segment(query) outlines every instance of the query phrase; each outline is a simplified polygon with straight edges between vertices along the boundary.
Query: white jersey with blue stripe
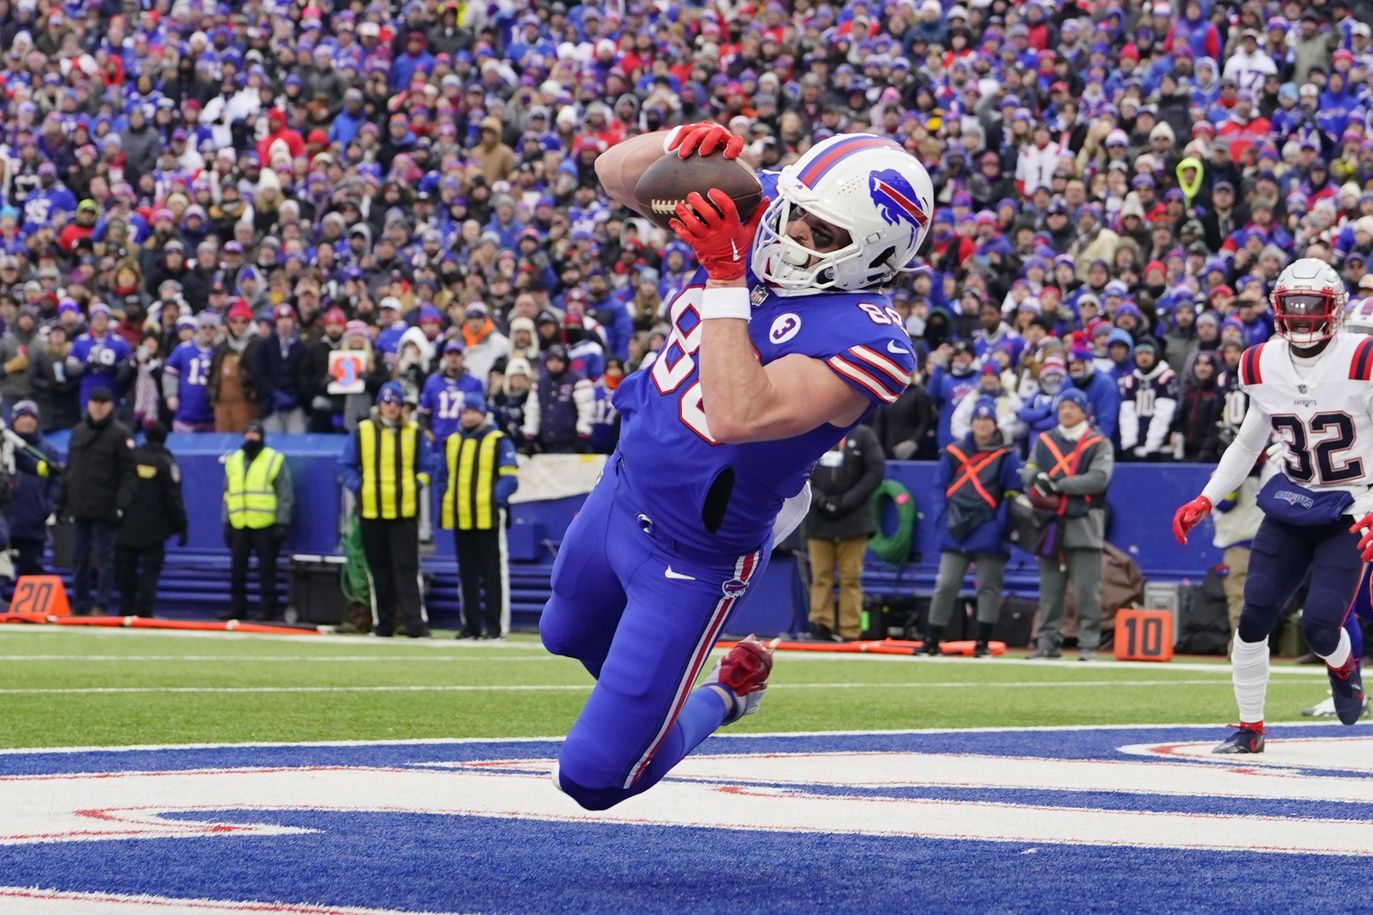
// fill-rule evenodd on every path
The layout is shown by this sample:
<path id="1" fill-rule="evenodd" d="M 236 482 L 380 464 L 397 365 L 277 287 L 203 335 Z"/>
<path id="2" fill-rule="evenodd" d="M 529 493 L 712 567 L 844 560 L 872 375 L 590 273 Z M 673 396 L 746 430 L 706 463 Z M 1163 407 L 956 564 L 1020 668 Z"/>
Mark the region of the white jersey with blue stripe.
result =
<path id="1" fill-rule="evenodd" d="M 816 461 L 852 428 L 823 423 L 807 433 L 787 439 L 739 444 L 720 443 L 711 435 L 700 383 L 698 355 L 704 330 L 699 310 L 706 277 L 700 269 L 670 303 L 672 333 L 655 359 L 623 381 L 613 401 L 624 417 L 619 448 L 641 508 L 666 535 L 695 550 L 732 557 L 757 549 L 765 540 L 784 500 L 802 490 Z M 893 403 L 908 386 L 916 359 L 902 319 L 885 294 L 836 292 L 780 296 L 749 271 L 747 278 L 753 310 L 748 333 L 762 365 L 795 353 L 820 360 L 875 407 Z M 762 173 L 765 195 L 775 194 L 775 173 Z"/>

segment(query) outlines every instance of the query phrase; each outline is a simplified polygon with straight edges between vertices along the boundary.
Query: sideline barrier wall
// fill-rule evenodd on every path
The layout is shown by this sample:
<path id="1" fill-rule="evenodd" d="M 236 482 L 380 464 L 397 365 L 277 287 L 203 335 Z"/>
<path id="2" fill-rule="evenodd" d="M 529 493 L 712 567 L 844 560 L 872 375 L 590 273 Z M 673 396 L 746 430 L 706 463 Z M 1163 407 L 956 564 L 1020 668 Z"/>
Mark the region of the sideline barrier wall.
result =
<path id="1" fill-rule="evenodd" d="M 1194 532 L 1190 547 L 1178 547 L 1171 534 L 1172 511 L 1199 492 L 1212 470 L 1208 464 L 1118 464 L 1107 498 L 1113 518 L 1109 539 L 1132 556 L 1148 580 L 1200 579 L 1221 556 L 1210 544 L 1212 529 L 1208 520 Z M 292 530 L 282 553 L 335 553 L 343 501 L 335 469 L 346 438 L 336 435 L 269 436 L 269 444 L 287 455 L 296 493 Z M 221 516 L 223 480 L 222 458 L 241 444 L 241 436 L 225 434 L 169 435 L 168 446 L 181 466 L 190 527 L 189 544 L 183 550 L 168 542 L 168 567 L 208 553 L 224 553 Z M 508 540 L 512 563 L 533 573 L 549 566 L 564 532 L 581 505 L 581 496 L 547 501 L 514 504 Z M 918 555 L 907 568 L 932 571 L 938 560 L 934 518 L 926 514 L 935 467 L 933 462 L 890 462 L 887 475 L 907 486 L 915 496 L 920 513 L 915 545 Z M 785 628 L 799 599 L 790 562 L 779 554 L 747 605 L 749 619 Z M 451 533 L 435 528 L 432 565 L 450 569 L 453 555 Z M 1033 558 L 1016 549 L 1008 568 L 1008 576 L 1037 576 Z M 869 557 L 868 569 L 890 573 L 894 569 Z M 50 436 L 55 446 L 65 451 L 66 434 Z M 433 607 L 440 622 L 449 612 L 442 606 Z M 186 612 L 193 608 L 170 606 L 166 610 Z M 227 559 L 225 555 L 223 584 L 227 590 Z"/>

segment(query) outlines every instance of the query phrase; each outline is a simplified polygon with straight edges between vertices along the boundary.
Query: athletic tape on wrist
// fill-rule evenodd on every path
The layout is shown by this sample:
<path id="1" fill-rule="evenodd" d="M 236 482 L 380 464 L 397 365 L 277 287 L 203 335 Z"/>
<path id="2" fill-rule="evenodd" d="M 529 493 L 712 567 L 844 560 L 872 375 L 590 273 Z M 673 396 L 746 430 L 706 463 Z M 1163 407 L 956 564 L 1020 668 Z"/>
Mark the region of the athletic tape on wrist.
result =
<path id="1" fill-rule="evenodd" d="M 747 288 L 740 286 L 707 288 L 702 292 L 701 307 L 701 316 L 703 320 L 722 319 L 730 319 L 749 320 L 751 315 L 751 306 Z"/>

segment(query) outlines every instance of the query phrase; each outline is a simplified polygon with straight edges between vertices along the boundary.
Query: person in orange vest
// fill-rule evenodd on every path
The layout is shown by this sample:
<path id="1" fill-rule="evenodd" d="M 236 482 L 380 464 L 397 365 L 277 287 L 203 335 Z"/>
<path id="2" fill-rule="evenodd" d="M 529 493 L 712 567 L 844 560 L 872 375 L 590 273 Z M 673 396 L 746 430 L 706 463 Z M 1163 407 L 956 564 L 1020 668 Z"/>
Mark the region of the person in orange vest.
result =
<path id="1" fill-rule="evenodd" d="M 1045 534 L 1039 549 L 1041 625 L 1035 659 L 1060 657 L 1060 631 L 1067 585 L 1072 582 L 1077 600 L 1080 662 L 1093 660 L 1100 642 L 1102 555 L 1105 538 L 1105 494 L 1115 469 L 1112 443 L 1090 423 L 1090 402 L 1084 392 L 1070 388 L 1060 393 L 1056 408 L 1059 425 L 1037 436 L 1028 462 L 1022 470 L 1022 479 Z"/>
<path id="2" fill-rule="evenodd" d="M 999 609 L 1002 583 L 1009 552 L 1006 538 L 1008 515 L 1006 494 L 1021 491 L 1021 460 L 1017 451 L 1006 441 L 997 424 L 997 405 L 991 397 L 979 397 L 972 407 L 969 433 L 961 441 L 947 445 L 936 470 L 931 502 L 936 520 L 940 558 L 930 610 L 927 637 L 921 653 L 936 655 L 969 564 L 976 564 L 977 625 L 974 657 L 985 656 Z"/>

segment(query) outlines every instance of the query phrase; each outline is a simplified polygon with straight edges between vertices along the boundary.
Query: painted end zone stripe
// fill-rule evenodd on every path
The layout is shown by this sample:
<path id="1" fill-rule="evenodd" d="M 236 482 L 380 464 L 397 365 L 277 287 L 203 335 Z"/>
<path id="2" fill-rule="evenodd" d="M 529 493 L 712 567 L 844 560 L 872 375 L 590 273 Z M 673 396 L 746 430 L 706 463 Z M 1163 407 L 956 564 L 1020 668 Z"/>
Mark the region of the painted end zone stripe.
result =
<path id="1" fill-rule="evenodd" d="M 670 711 L 648 749 L 632 768 L 623 787 L 630 788 L 649 766 L 673 726 L 703 667 L 730 611 L 741 595 L 725 595 L 718 603 L 678 687 Z M 735 563 L 734 576 L 747 584 L 758 566 L 761 553 L 755 552 L 742 557 Z"/>
<path id="2" fill-rule="evenodd" d="M 868 149 L 886 147 L 901 148 L 894 141 L 874 136 L 857 136 L 838 143 L 807 165 L 797 178 L 800 182 L 811 188 L 836 164 L 850 153 Z"/>

